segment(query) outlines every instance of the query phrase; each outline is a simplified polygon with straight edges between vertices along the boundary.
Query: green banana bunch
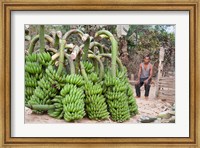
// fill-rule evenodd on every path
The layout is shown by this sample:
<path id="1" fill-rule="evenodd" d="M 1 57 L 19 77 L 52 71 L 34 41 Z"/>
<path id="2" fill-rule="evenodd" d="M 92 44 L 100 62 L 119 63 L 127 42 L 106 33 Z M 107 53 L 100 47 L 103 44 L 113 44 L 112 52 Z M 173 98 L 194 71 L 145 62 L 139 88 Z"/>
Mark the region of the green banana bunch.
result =
<path id="1" fill-rule="evenodd" d="M 35 53 L 31 53 L 33 54 L 27 54 L 29 55 L 25 56 L 25 61 L 28 62 L 37 62 L 37 54 Z"/>
<path id="2" fill-rule="evenodd" d="M 136 99 L 134 98 L 133 93 L 132 86 L 130 84 L 126 84 L 128 85 L 127 93 L 128 99 L 128 103 L 131 117 L 132 116 L 133 116 L 137 114 L 138 114 L 138 107 L 136 103 Z"/>
<path id="3" fill-rule="evenodd" d="M 126 82 L 122 81 L 117 77 L 113 77 L 109 74 L 111 73 L 106 73 L 104 81 L 105 87 L 106 85 L 105 97 L 107 98 L 107 102 L 110 114 L 111 114 L 111 119 L 114 121 L 119 122 L 123 122 L 129 119 L 130 119 L 130 113 L 127 96 L 126 94 L 127 88 Z"/>
<path id="4" fill-rule="evenodd" d="M 86 106 L 86 111 L 88 115 L 89 118 L 91 119 L 98 120 L 107 119 L 109 116 L 109 114 L 107 110 L 107 107 L 104 96 L 100 94 L 94 94 L 96 95 L 87 96 L 85 100 Z"/>
<path id="5" fill-rule="evenodd" d="M 128 105 L 126 102 L 126 98 L 122 99 L 116 99 L 112 101 L 107 101 L 109 105 L 109 112 L 110 110 L 112 120 L 116 121 L 117 122 L 123 122 L 129 119 L 130 119 L 130 114 L 129 110 Z"/>
<path id="6" fill-rule="evenodd" d="M 42 66 L 37 63 L 37 54 L 30 54 L 26 56 L 25 57 L 25 63 L 26 61 L 25 66 L 25 104 L 27 104 L 28 100 L 30 100 L 31 95 L 32 96 L 35 89 L 36 88 L 38 79 L 42 76 Z"/>
<path id="7" fill-rule="evenodd" d="M 113 89 L 114 92 L 123 92 L 127 90 L 127 83 L 123 81 L 117 81 L 116 79 L 116 82 L 112 89 Z"/>
<path id="8" fill-rule="evenodd" d="M 137 114 L 138 114 L 138 107 L 136 103 L 136 101 L 134 95 L 133 89 L 128 80 L 127 75 L 127 71 L 126 67 L 123 67 L 124 70 L 122 71 L 117 71 L 117 76 L 120 80 L 124 82 L 124 86 L 126 86 L 126 92 L 128 100 L 129 109 L 130 111 L 130 115 L 133 116 Z"/>
<path id="9" fill-rule="evenodd" d="M 64 87 L 64 86 L 66 82 L 66 75 L 63 70 L 61 75 L 59 75 L 54 67 L 55 66 L 49 65 L 45 71 L 46 74 L 48 78 L 47 78 L 50 83 L 59 90 Z"/>
<path id="10" fill-rule="evenodd" d="M 51 61 L 51 55 L 47 52 L 41 52 L 43 53 L 39 53 L 38 56 L 38 60 L 40 64 L 44 66 L 48 66 L 50 61 Z"/>
<path id="11" fill-rule="evenodd" d="M 104 82 L 97 82 L 99 81 L 98 76 L 96 72 L 94 72 L 94 68 L 95 69 L 92 63 L 87 61 L 82 61 L 84 68 L 87 75 L 87 79 L 90 80 L 86 82 L 84 86 L 86 97 L 84 101 L 85 102 L 85 106 L 87 115 L 90 119 L 97 120 L 101 120 L 109 118 L 109 114 L 107 110 L 107 105 L 104 96 L 102 95 L 103 89 L 102 87 L 103 83 Z"/>
<path id="12" fill-rule="evenodd" d="M 61 88 L 60 94 L 54 97 L 55 98 L 51 100 L 53 103 L 55 108 L 50 110 L 48 110 L 48 114 L 52 117 L 61 119 L 62 118 L 67 121 L 69 122 L 81 119 L 85 116 L 84 105 L 84 99 L 85 95 L 82 86 L 84 83 L 82 76 L 73 74 L 71 75 L 67 75 L 65 79 L 65 83 L 66 83 L 62 89 Z"/>
<path id="13" fill-rule="evenodd" d="M 94 72 L 90 74 L 88 74 L 88 79 L 92 81 L 94 83 L 98 82 L 99 79 L 97 74 Z"/>
<path id="14" fill-rule="evenodd" d="M 71 74 L 72 75 L 67 75 L 66 78 L 66 82 L 70 84 L 77 85 L 75 86 L 80 86 L 84 85 L 84 81 L 81 75 Z"/>
<path id="15" fill-rule="evenodd" d="M 35 88 L 31 87 L 26 87 L 25 92 L 25 101 L 26 105 L 27 103 L 30 99 L 34 92 Z"/>
<path id="16" fill-rule="evenodd" d="M 45 75 L 44 73 L 43 78 L 38 81 L 38 85 L 35 90 L 33 94 L 28 102 L 28 105 L 41 105 L 52 104 L 52 98 L 53 98 L 59 93 L 60 89 L 64 86 L 65 82 L 65 75 L 61 76 L 58 75 L 52 65 L 49 65 L 45 71 Z M 33 112 L 42 114 L 45 111 L 39 110 L 32 110 Z"/>
<path id="17" fill-rule="evenodd" d="M 85 86 L 85 92 L 87 96 L 97 95 L 98 94 L 102 94 L 103 88 L 102 90 L 101 84 L 95 83 L 97 84 L 94 84 L 90 81 L 86 83 Z"/>
<path id="18" fill-rule="evenodd" d="M 70 75 L 69 74 L 66 78 L 66 81 L 67 83 L 60 92 L 63 98 L 62 102 L 63 104 L 64 116 L 64 120 L 68 121 L 68 122 L 82 119 L 85 116 L 85 112 L 84 107 L 85 106 L 84 102 L 84 98 L 85 96 L 84 91 L 82 85 L 84 84 L 84 80 L 83 80 L 82 76 L 74 74 Z"/>
<path id="19" fill-rule="evenodd" d="M 37 79 L 36 79 L 32 76 L 28 76 L 26 77 L 25 78 L 25 86 L 28 87 L 34 88 L 35 87 L 39 84 L 37 84 Z"/>
<path id="20" fill-rule="evenodd" d="M 48 64 L 49 64 L 53 61 L 51 61 L 51 57 L 49 53 L 45 53 L 46 52 L 42 53 L 37 53 L 39 54 L 33 53 L 26 56 L 25 57 L 25 104 L 27 104 L 34 92 L 34 91 L 38 85 L 37 82 L 43 77 L 44 71 Z"/>
<path id="21" fill-rule="evenodd" d="M 129 104 L 130 115 L 133 116 L 137 114 L 138 114 L 138 107 L 136 103 L 136 100 L 135 100 L 132 86 L 130 85 L 127 77 L 127 70 L 124 66 L 124 70 L 122 71 L 117 71 L 117 77 L 121 80 L 119 81 L 123 82 L 124 86 L 127 86 L 125 90 L 124 91 L 126 92 L 127 96 L 128 106 Z"/>
<path id="22" fill-rule="evenodd" d="M 104 77 L 105 77 L 104 82 L 104 83 L 106 86 L 107 87 L 113 86 L 117 83 L 118 83 L 116 78 L 112 77 L 109 73 L 106 73 Z"/>
<path id="23" fill-rule="evenodd" d="M 90 73 L 94 72 L 94 67 L 92 63 L 88 61 L 84 61 L 83 63 L 85 70 L 87 74 L 92 74 Z"/>
<path id="24" fill-rule="evenodd" d="M 36 74 L 38 74 L 42 72 L 42 67 L 39 63 L 35 62 L 26 62 L 25 69 L 25 71 L 33 75 Z"/>
<path id="25" fill-rule="evenodd" d="M 54 107 L 54 109 L 52 109 L 48 110 L 48 115 L 54 118 L 60 119 L 63 118 L 64 113 L 63 106 L 63 97 L 58 95 L 54 97 L 51 101 L 53 103 Z"/>

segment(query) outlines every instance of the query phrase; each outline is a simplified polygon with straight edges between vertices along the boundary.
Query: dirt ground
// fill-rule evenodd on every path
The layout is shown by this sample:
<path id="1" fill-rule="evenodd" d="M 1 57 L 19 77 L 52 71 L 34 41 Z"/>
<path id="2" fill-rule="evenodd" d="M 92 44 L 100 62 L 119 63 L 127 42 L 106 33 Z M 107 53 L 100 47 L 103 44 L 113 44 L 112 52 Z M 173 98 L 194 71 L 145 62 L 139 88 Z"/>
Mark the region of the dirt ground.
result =
<path id="1" fill-rule="evenodd" d="M 151 86 L 149 98 L 148 100 L 144 99 L 144 87 L 141 87 L 141 96 L 143 97 L 136 99 L 139 110 L 139 114 L 133 117 L 129 120 L 123 123 L 140 123 L 140 120 L 139 120 L 142 116 L 155 117 L 156 117 L 160 114 L 158 113 L 164 112 L 171 109 L 172 107 L 169 103 L 161 101 L 160 99 L 156 99 L 155 96 L 155 86 Z M 46 124 L 50 123 L 61 124 L 66 124 L 68 123 L 64 120 L 55 119 L 46 115 L 40 115 L 32 114 L 31 110 L 29 108 L 25 108 L 25 123 L 28 124 Z M 84 118 L 80 120 L 75 122 L 76 123 L 116 123 L 111 120 L 98 121 L 90 120 L 88 118 Z M 133 87 L 134 91 L 135 91 L 134 85 Z"/>

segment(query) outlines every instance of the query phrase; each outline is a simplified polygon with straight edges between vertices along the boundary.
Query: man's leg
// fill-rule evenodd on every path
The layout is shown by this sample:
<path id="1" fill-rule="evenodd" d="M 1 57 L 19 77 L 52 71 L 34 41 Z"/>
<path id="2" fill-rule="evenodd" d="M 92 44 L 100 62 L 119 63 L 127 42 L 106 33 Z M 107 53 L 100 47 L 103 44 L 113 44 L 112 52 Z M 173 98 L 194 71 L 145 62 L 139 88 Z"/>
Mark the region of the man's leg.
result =
<path id="1" fill-rule="evenodd" d="M 141 83 L 135 85 L 136 93 L 137 97 L 140 97 L 141 93 L 140 92 L 140 88 L 143 84 L 143 82 L 139 82 Z"/>
<path id="2" fill-rule="evenodd" d="M 147 84 L 144 85 L 145 89 L 145 98 L 148 98 L 151 85 L 150 86 L 151 79 L 150 79 Z"/>

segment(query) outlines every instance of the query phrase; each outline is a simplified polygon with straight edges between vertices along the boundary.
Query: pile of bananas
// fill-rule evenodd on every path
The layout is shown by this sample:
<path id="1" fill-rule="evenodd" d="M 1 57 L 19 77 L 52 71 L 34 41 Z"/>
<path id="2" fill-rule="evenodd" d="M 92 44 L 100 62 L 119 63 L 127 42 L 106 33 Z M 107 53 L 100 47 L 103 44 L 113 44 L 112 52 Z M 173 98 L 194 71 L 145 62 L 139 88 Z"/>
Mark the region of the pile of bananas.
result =
<path id="1" fill-rule="evenodd" d="M 43 76 L 44 70 L 49 63 L 50 61 L 51 63 L 51 57 L 49 53 L 47 53 L 43 52 L 45 53 L 40 53 L 38 54 L 34 53 L 30 54 L 25 57 L 25 90 L 25 104 L 27 104 L 34 92 L 34 91 L 38 85 L 38 83 L 37 83 Z"/>
<path id="2" fill-rule="evenodd" d="M 109 114 L 107 110 L 107 106 L 106 101 L 103 95 L 102 94 L 103 90 L 102 86 L 103 82 L 98 82 L 98 75 L 94 72 L 94 68 L 93 64 L 87 61 L 88 62 L 83 62 L 84 67 L 88 77 L 88 83 L 87 81 L 85 85 L 85 89 L 86 99 L 85 97 L 86 110 L 87 116 L 91 119 L 96 120 L 100 120 L 107 119 L 109 116 Z"/>
<path id="3" fill-rule="evenodd" d="M 82 86 L 84 85 L 84 81 L 82 77 L 82 76 L 74 74 L 70 74 L 72 75 L 67 75 L 66 79 L 66 83 L 67 83 L 61 91 L 60 94 L 63 98 L 62 102 L 63 104 L 64 116 L 64 120 L 68 121 L 68 122 L 82 119 L 85 115 L 85 113 L 84 106 L 85 106 L 84 102 L 84 98 L 85 96 L 84 91 Z"/>
<path id="4" fill-rule="evenodd" d="M 105 82 L 104 84 L 106 85 L 107 89 L 105 93 L 106 99 L 107 97 L 108 108 L 111 115 L 111 119 L 114 121 L 119 122 L 123 122 L 129 119 L 130 119 L 130 112 L 128 103 L 128 99 L 126 94 L 127 88 L 126 82 L 120 81 L 120 80 L 117 76 L 116 78 L 111 76 L 108 72 L 105 76 Z"/>
<path id="5" fill-rule="evenodd" d="M 125 66 L 123 71 L 123 66 L 117 58 L 117 54 L 118 50 L 117 46 L 117 42 L 114 37 L 110 32 L 103 30 L 98 32 L 95 36 L 104 35 L 110 39 L 112 43 L 111 46 L 112 54 L 104 54 L 113 60 L 110 63 L 101 57 L 98 52 L 88 54 L 89 46 L 91 38 L 88 37 L 81 46 L 84 47 L 83 52 L 80 52 L 74 64 L 72 59 L 69 59 L 70 55 L 65 53 L 66 41 L 70 34 L 75 31 L 83 35 L 85 35 L 79 31 L 73 29 L 64 35 L 62 39 L 57 38 L 56 42 L 59 43 L 59 54 L 57 53 L 58 46 L 51 49 L 55 54 L 55 58 L 41 48 L 40 53 L 35 53 L 29 52 L 30 54 L 25 57 L 25 106 L 32 108 L 32 113 L 42 114 L 47 111 L 48 115 L 54 118 L 67 120 L 65 121 L 70 122 L 82 119 L 86 114 L 89 119 L 100 121 L 99 120 L 108 119 L 110 116 L 113 121 L 119 122 L 123 122 L 138 113 L 138 109 L 135 98 L 133 96 L 133 90 L 127 78 L 127 72 Z M 67 75 L 70 66 L 71 75 Z M 59 61 L 55 62 L 57 56 L 59 57 Z M 119 67 L 115 66 L 117 61 Z M 66 56 L 68 61 L 63 58 Z M 107 70 L 106 74 L 103 73 Z M 76 74 L 81 73 L 82 75 Z"/>
<path id="6" fill-rule="evenodd" d="M 90 73 L 94 72 L 94 67 L 92 63 L 88 61 L 84 61 L 83 63 L 85 70 L 87 74 L 92 74 Z"/>
<path id="7" fill-rule="evenodd" d="M 51 61 L 51 55 L 47 52 L 42 52 L 44 53 L 39 53 L 38 56 L 38 60 L 41 65 L 45 67 L 47 67 L 48 66 L 50 61 Z"/>
<path id="8" fill-rule="evenodd" d="M 90 74 L 88 74 L 88 79 L 92 81 L 94 83 L 98 82 L 99 79 L 97 74 L 94 72 Z"/>
<path id="9" fill-rule="evenodd" d="M 136 103 L 136 99 L 134 98 L 133 93 L 132 86 L 130 84 L 126 84 L 128 85 L 127 93 L 128 99 L 128 103 L 131 117 L 132 116 L 133 116 L 137 114 L 138 114 L 138 107 Z"/>
<path id="10" fill-rule="evenodd" d="M 67 122 L 78 120 L 83 118 L 85 114 L 84 109 L 84 102 L 83 100 L 85 96 L 82 88 L 78 88 L 76 85 L 70 84 L 66 84 L 60 92 L 60 95 L 55 96 L 55 98 L 51 100 L 53 102 L 54 108 L 49 110 L 48 111 L 48 115 L 54 118 L 55 118 L 59 119 L 64 118 L 64 120 L 69 121 Z"/>
<path id="11" fill-rule="evenodd" d="M 41 105 L 52 104 L 52 103 L 51 99 L 55 97 L 63 86 L 65 85 L 65 75 L 61 76 L 58 75 L 55 69 L 52 65 L 49 65 L 45 71 L 45 75 L 44 73 L 43 76 L 38 82 L 38 85 L 34 91 L 34 92 L 29 101 L 28 100 L 28 105 Z M 39 114 L 41 114 L 45 111 L 39 110 L 32 110 L 33 112 Z"/>
<path id="12" fill-rule="evenodd" d="M 124 82 L 124 86 L 127 86 L 126 90 L 124 90 L 127 96 L 128 102 L 130 113 L 131 116 L 133 116 L 137 114 L 138 112 L 138 107 L 136 103 L 136 101 L 133 94 L 134 94 L 133 91 L 133 89 L 128 80 L 127 75 L 127 70 L 124 66 L 124 70 L 122 71 L 117 71 L 117 77 L 121 80 L 119 81 Z"/>
<path id="13" fill-rule="evenodd" d="M 49 109 L 48 111 L 48 115 L 54 118 L 61 119 L 62 119 L 64 114 L 63 105 L 63 97 L 59 95 L 55 96 L 51 101 L 53 103 L 54 107 L 53 109 Z"/>
<path id="14" fill-rule="evenodd" d="M 107 106 L 106 101 L 103 95 L 102 94 L 103 89 L 102 88 L 102 84 L 98 83 L 93 84 L 93 82 L 89 81 L 85 84 L 85 88 L 86 98 L 85 97 L 86 110 L 87 114 L 90 119 L 99 120 L 107 119 L 109 116 L 109 114 L 107 110 Z"/>

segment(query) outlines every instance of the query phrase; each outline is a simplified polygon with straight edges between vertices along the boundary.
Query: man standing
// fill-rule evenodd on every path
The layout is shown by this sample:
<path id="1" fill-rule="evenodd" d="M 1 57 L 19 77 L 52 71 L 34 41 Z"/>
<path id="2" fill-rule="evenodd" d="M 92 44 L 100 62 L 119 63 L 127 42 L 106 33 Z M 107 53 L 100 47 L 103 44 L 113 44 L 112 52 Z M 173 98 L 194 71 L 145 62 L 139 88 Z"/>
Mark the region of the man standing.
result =
<path id="1" fill-rule="evenodd" d="M 144 61 L 140 64 L 138 75 L 138 79 L 135 86 L 137 98 L 140 98 L 141 93 L 140 92 L 140 88 L 144 83 L 145 93 L 145 98 L 148 99 L 150 88 L 150 84 L 153 72 L 153 67 L 151 63 L 150 65 L 150 59 L 149 55 L 148 55 L 144 57 Z"/>

